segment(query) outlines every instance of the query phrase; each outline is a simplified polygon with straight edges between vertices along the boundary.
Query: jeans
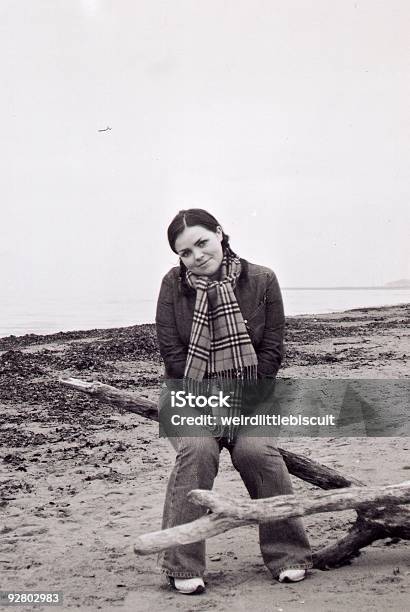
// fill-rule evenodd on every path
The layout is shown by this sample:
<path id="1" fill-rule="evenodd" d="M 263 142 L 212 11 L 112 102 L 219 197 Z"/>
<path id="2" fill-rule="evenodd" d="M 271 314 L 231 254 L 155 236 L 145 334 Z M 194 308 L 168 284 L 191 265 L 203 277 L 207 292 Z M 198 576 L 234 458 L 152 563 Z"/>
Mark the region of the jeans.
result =
<path id="1" fill-rule="evenodd" d="M 218 471 L 220 450 L 225 446 L 229 450 L 233 465 L 239 473 L 252 499 L 263 498 L 292 493 L 292 485 L 288 471 L 281 455 L 277 449 L 273 439 L 257 437 L 239 437 L 231 443 L 210 437 L 196 437 L 192 438 L 169 438 L 177 453 L 175 464 L 168 483 L 164 508 L 162 528 L 164 529 L 196 520 L 207 512 L 204 508 L 188 502 L 186 495 L 193 489 L 202 489 L 211 490 Z M 301 519 L 291 519 L 262 523 L 259 527 L 260 547 L 264 562 L 275 579 L 283 569 L 299 569 L 312 567 L 310 546 Z M 205 570 L 205 540 L 164 550 L 159 556 L 159 564 L 163 572 L 169 576 L 183 578 L 202 577 Z"/>

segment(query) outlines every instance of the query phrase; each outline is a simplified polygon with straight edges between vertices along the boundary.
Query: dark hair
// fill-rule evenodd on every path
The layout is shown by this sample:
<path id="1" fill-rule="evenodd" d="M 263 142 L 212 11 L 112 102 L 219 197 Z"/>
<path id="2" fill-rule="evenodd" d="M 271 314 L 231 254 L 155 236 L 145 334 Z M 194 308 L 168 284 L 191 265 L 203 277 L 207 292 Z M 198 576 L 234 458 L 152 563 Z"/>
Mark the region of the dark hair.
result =
<path id="1" fill-rule="evenodd" d="M 203 227 L 209 231 L 216 232 L 217 228 L 221 226 L 215 217 L 205 210 L 198 208 L 193 208 L 179 211 L 170 224 L 167 231 L 168 239 L 171 248 L 176 254 L 175 245 L 176 240 L 186 227 L 190 227 L 198 225 Z M 222 229 L 222 240 L 221 244 L 224 251 L 229 246 L 229 236 L 225 234 Z"/>
<path id="2" fill-rule="evenodd" d="M 171 248 L 176 254 L 175 245 L 176 240 L 186 227 L 190 227 L 198 225 L 210 231 L 216 232 L 217 228 L 221 226 L 215 217 L 205 210 L 197 208 L 186 209 L 179 211 L 170 224 L 167 231 L 168 239 Z M 186 267 L 180 257 L 180 270 L 179 274 L 182 291 L 185 295 L 194 291 L 188 284 L 186 280 Z M 224 253 L 227 249 L 234 255 L 235 255 L 231 249 L 229 243 L 229 236 L 222 231 L 222 238 L 221 245 Z"/>

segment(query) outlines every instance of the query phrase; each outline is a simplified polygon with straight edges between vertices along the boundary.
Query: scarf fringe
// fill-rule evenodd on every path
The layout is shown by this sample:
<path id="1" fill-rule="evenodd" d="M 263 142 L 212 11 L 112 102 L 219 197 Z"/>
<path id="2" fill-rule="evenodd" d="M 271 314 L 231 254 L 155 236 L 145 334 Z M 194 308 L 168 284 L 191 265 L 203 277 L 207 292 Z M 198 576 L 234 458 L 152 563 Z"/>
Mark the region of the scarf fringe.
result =
<path id="1" fill-rule="evenodd" d="M 234 368 L 226 370 L 220 372 L 216 372 L 209 378 L 220 378 L 223 380 L 231 379 L 230 380 L 257 380 L 257 365 L 253 364 L 240 368 Z"/>
<path id="2" fill-rule="evenodd" d="M 208 377 L 201 380 L 197 380 L 190 378 L 183 378 L 184 391 L 197 396 L 202 395 L 208 396 L 215 393 L 215 390 L 233 393 L 231 397 L 231 404 L 227 416 L 230 420 L 230 425 L 224 426 L 219 423 L 213 426 L 208 426 L 207 429 L 218 439 L 227 437 L 229 444 L 235 439 L 239 426 L 232 423 L 233 418 L 241 416 L 244 386 L 245 381 L 257 381 L 257 365 L 250 365 L 239 369 L 235 368 L 219 372 L 215 372 Z M 211 408 L 208 413 L 218 417 L 221 415 L 215 414 Z"/>

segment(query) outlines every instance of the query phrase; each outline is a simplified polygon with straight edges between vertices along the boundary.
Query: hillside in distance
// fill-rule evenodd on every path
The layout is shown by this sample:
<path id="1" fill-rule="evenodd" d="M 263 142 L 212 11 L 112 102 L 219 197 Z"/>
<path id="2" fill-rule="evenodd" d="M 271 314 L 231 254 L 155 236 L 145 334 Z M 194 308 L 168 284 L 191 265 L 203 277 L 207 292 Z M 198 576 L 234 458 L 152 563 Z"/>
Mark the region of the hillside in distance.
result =
<path id="1" fill-rule="evenodd" d="M 385 283 L 384 287 L 393 288 L 410 288 L 410 279 L 398 279 L 400 280 L 393 281 L 386 283 Z"/>

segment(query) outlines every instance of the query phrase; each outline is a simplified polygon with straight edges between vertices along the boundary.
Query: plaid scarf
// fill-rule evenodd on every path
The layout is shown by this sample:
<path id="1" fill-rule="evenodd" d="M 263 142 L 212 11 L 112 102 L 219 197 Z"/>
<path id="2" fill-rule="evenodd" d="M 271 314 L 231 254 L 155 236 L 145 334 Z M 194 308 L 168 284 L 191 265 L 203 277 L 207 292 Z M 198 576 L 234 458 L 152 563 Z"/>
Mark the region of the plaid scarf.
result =
<path id="1" fill-rule="evenodd" d="M 196 301 L 184 377 L 187 382 L 202 381 L 205 377 L 208 381 L 207 390 L 213 392 L 219 385 L 227 392 L 227 384 L 231 392 L 229 417 L 238 416 L 241 410 L 243 381 L 257 379 L 257 357 L 244 322 L 234 291 L 241 269 L 240 259 L 226 248 L 221 267 L 221 280 L 212 280 L 204 276 L 196 276 L 187 269 L 186 278 L 189 285 L 196 289 Z M 236 428 L 231 426 L 227 433 L 228 440 L 232 441 Z M 221 427 L 218 431 L 222 436 L 227 434 Z M 218 416 L 214 408 L 211 414 Z"/>

